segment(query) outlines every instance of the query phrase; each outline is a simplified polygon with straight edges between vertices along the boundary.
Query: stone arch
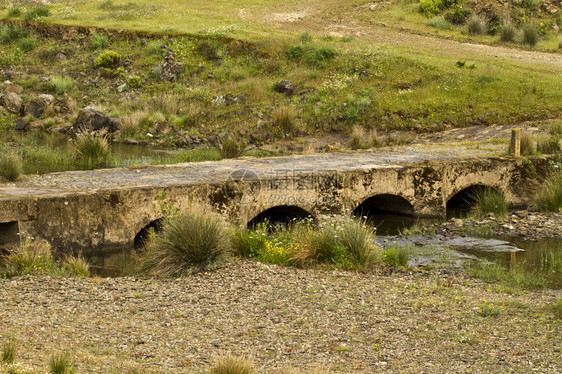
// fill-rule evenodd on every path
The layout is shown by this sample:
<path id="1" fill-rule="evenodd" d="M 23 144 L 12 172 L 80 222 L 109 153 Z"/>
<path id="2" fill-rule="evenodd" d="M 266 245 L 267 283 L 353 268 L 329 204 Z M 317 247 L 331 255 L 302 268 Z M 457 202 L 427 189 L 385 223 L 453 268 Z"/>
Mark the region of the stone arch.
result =
<path id="1" fill-rule="evenodd" d="M 294 220 L 299 220 L 307 218 L 311 218 L 315 221 L 315 217 L 311 213 L 304 209 L 300 207 L 292 205 L 281 205 L 279 206 L 272 207 L 261 212 L 248 222 L 248 227 L 250 228 L 254 227 L 258 224 L 267 221 L 272 224 L 288 224 Z"/>
<path id="2" fill-rule="evenodd" d="M 150 231 L 153 230 L 157 232 L 161 231 L 164 222 L 164 218 L 157 218 L 146 225 L 135 235 L 134 240 L 134 248 L 139 248 L 145 245 L 149 235 Z"/>
<path id="3" fill-rule="evenodd" d="M 503 194 L 505 193 L 500 188 L 477 183 L 467 186 L 459 190 L 448 198 L 446 202 L 446 209 L 447 217 L 456 216 L 468 213 L 475 204 L 476 202 L 476 196 L 487 191 L 497 191 Z"/>
<path id="4" fill-rule="evenodd" d="M 414 208 L 410 201 L 401 196 L 392 194 L 377 194 L 366 199 L 353 210 L 353 215 L 357 216 L 361 216 L 365 215 L 370 216 L 378 214 L 394 214 L 408 216 L 414 216 Z"/>

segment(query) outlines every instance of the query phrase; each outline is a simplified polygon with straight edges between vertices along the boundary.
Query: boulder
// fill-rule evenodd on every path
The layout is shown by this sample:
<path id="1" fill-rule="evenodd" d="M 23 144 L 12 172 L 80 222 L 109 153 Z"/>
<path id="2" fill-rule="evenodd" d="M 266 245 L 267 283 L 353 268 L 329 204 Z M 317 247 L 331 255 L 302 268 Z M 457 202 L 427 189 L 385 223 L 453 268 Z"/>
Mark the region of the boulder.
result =
<path id="1" fill-rule="evenodd" d="M 96 131 L 105 130 L 109 132 L 113 132 L 118 131 L 121 127 L 121 119 L 116 117 L 108 117 L 106 114 L 91 107 L 87 107 L 78 111 L 78 115 L 73 125 L 74 130 L 81 131 Z"/>
<path id="2" fill-rule="evenodd" d="M 17 94 L 21 94 L 23 92 L 23 88 L 20 86 L 9 81 L 4 81 L 0 86 L 0 91 L 3 92 L 12 92 Z"/>
<path id="3" fill-rule="evenodd" d="M 14 120 L 14 126 L 15 130 L 22 131 L 26 130 L 27 126 L 28 128 L 28 123 L 25 119 L 21 118 L 16 118 L 18 119 Z"/>
<path id="4" fill-rule="evenodd" d="M 283 93 L 287 95 L 292 95 L 294 91 L 294 87 L 292 83 L 289 80 L 283 79 L 277 83 L 275 87 L 275 90 L 280 93 Z"/>
<path id="5" fill-rule="evenodd" d="M 26 105 L 25 110 L 25 115 L 31 115 L 37 118 L 39 118 L 55 100 L 54 96 L 47 94 L 42 94 L 37 97 L 33 99 Z"/>
<path id="6" fill-rule="evenodd" d="M 0 93 L 0 105 L 4 107 L 8 111 L 14 113 L 20 113 L 23 105 L 23 101 L 19 95 L 13 92 Z"/>
<path id="7" fill-rule="evenodd" d="M 155 121 L 153 125 L 148 131 L 150 134 L 154 135 L 167 134 L 172 133 L 173 135 L 176 131 L 175 128 L 173 124 L 167 121 Z"/>

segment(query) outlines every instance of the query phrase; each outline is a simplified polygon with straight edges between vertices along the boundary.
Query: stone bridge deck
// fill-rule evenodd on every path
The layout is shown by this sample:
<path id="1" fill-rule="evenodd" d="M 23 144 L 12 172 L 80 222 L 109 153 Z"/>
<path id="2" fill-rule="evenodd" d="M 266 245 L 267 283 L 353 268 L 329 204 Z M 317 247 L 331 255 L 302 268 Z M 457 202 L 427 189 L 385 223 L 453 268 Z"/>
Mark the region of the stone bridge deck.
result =
<path id="1" fill-rule="evenodd" d="M 0 183 L 0 246 L 16 242 L 18 232 L 48 240 L 56 250 L 99 250 L 132 245 L 138 234 L 162 217 L 162 203 L 173 204 L 181 209 L 195 199 L 208 202 L 233 220 L 244 224 L 270 213 L 276 215 L 311 215 L 318 218 L 325 214 L 348 214 L 360 208 L 420 216 L 443 216 L 452 197 L 472 186 L 486 186 L 502 190 L 510 202 L 517 205 L 526 204 L 525 187 L 527 182 L 521 172 L 521 163 L 513 159 L 493 156 L 490 151 L 459 146 L 444 147 L 427 146 L 342 154 L 323 154 L 268 158 L 252 158 L 159 166 L 148 166 L 54 173 L 45 175 L 30 175 L 15 183 Z"/>

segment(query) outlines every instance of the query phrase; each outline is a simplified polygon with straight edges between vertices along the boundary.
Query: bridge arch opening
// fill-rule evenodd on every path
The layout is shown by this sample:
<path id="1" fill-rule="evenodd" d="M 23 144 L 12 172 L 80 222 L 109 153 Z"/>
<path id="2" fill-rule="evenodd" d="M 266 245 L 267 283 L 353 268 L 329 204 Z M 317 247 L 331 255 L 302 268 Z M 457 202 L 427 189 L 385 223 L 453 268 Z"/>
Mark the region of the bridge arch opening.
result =
<path id="1" fill-rule="evenodd" d="M 464 217 L 468 215 L 475 206 L 479 195 L 490 192 L 496 192 L 503 195 L 503 192 L 497 188 L 480 184 L 476 184 L 467 187 L 459 191 L 449 198 L 446 204 L 446 208 L 447 218 L 456 217 Z"/>
<path id="2" fill-rule="evenodd" d="M 256 215 L 248 224 L 248 228 L 253 228 L 262 223 L 267 222 L 273 226 L 278 225 L 288 225 L 292 222 L 309 218 L 315 221 L 315 218 L 306 210 L 297 206 L 289 206 L 285 205 L 283 206 L 278 206 L 270 208 Z"/>
<path id="3" fill-rule="evenodd" d="M 408 200 L 400 196 L 391 194 L 379 194 L 371 197 L 367 199 L 354 209 L 353 215 L 357 217 L 362 217 L 366 219 L 368 223 L 373 225 L 376 229 L 378 235 L 395 235 L 399 233 L 402 228 L 411 226 L 418 221 L 414 215 L 414 207 Z"/>
<path id="4" fill-rule="evenodd" d="M 157 233 L 161 231 L 163 226 L 163 218 L 159 218 L 152 221 L 140 230 L 136 235 L 134 239 L 134 248 L 140 248 L 146 245 L 151 233 Z"/>

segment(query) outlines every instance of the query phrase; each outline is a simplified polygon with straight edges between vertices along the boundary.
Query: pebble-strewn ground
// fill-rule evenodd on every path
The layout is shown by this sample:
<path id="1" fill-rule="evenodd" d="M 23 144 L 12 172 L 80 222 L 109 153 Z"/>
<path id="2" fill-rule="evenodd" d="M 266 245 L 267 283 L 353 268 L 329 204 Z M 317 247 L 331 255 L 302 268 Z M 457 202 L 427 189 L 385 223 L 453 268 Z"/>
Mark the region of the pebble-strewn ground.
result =
<path id="1" fill-rule="evenodd" d="M 0 279 L 0 334 L 2 340 L 13 336 L 19 343 L 18 361 L 46 368 L 50 353 L 57 350 L 70 350 L 79 373 L 160 373 L 199 373 L 209 368 L 209 361 L 215 354 L 228 353 L 252 357 L 260 373 L 285 365 L 307 371 L 317 365 L 330 365 L 331 372 L 352 373 L 397 372 L 433 373 L 494 372 L 562 372 L 562 323 L 548 308 L 562 293 L 550 290 L 505 294 L 495 291 L 493 287 L 463 276 L 420 271 L 382 275 L 329 270 L 304 270 L 240 261 L 215 271 L 173 280 L 118 278 L 65 279 L 44 277 Z M 481 316 L 479 310 L 483 303 L 489 303 L 500 312 L 498 316 Z"/>

